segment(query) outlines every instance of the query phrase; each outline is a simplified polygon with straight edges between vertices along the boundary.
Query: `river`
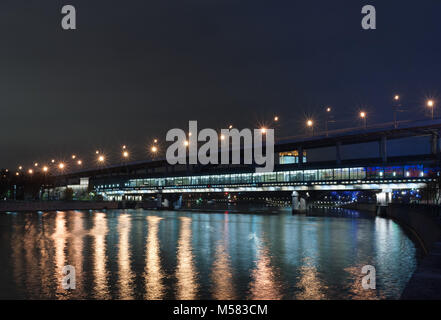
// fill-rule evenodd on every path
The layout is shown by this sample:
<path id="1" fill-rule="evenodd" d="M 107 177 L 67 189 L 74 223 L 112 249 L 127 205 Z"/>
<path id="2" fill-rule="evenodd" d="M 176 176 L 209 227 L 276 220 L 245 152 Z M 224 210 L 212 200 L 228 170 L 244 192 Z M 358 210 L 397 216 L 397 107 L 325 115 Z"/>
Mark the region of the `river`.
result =
<path id="1" fill-rule="evenodd" d="M 401 227 L 391 220 L 380 218 L 364 218 L 354 211 L 315 217 L 286 213 L 272 214 L 242 214 L 133 210 L 109 210 L 105 211 L 79 211 L 0 214 L 0 264 L 0 299 L 398 299 L 417 265 L 417 249 Z M 366 265 L 373 265 L 376 271 L 376 290 L 362 288 L 362 267 Z M 63 269 L 68 264 L 75 268 L 75 289 L 67 290 L 62 288 Z"/>

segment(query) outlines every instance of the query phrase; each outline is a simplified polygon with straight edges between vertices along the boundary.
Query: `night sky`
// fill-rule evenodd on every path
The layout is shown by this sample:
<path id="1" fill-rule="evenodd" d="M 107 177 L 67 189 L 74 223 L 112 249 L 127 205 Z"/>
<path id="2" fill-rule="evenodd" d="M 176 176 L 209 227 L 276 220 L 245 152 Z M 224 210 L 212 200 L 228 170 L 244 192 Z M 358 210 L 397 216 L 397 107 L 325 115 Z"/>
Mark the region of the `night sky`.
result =
<path id="1" fill-rule="evenodd" d="M 331 105 L 335 113 L 335 127 L 357 126 L 357 112 L 361 109 L 367 110 L 370 123 L 392 120 L 392 96 L 399 92 L 408 111 L 399 115 L 401 119 L 425 118 L 424 102 L 427 97 L 441 98 L 441 0 L 408 1 L 398 0 L 377 1 L 337 0 L 308 1 L 186 0 L 173 1 L 35 0 L 1 0 L 0 5 L 0 106 L 1 110 L 0 167 L 14 167 L 55 158 L 66 158 L 73 153 L 87 159 L 98 147 L 115 159 L 119 157 L 120 145 L 127 144 L 136 159 L 146 158 L 148 145 L 154 137 L 164 140 L 167 130 L 177 127 L 185 129 L 189 120 L 198 120 L 201 127 L 226 128 L 231 123 L 240 128 L 254 127 L 276 115 L 281 117 L 278 137 L 303 133 L 305 117 L 311 116 L 320 121 L 324 106 Z M 60 25 L 62 5 L 74 5 L 77 10 L 77 31 L 63 31 Z M 367 4 L 375 5 L 377 10 L 377 30 L 364 31 L 361 27 L 361 7 Z"/>

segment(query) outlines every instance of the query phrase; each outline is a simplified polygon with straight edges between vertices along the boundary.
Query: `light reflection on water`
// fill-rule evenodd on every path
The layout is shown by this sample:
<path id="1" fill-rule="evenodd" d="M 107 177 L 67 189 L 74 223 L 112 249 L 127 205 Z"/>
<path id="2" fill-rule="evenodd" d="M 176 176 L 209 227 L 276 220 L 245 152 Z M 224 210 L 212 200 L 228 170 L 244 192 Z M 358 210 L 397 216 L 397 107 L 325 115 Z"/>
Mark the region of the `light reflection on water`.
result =
<path id="1" fill-rule="evenodd" d="M 394 221 L 379 218 L 370 219 L 292 216 L 288 214 L 273 215 L 194 213 L 133 210 L 111 210 L 106 212 L 78 211 L 0 215 L 1 240 L 0 245 L 0 282 L 0 298 L 45 299 L 342 299 L 398 299 L 416 266 L 416 250 L 414 244 Z M 377 273 L 377 290 L 364 290 L 361 285 L 361 268 L 368 264 L 375 266 Z M 76 290 L 67 291 L 61 287 L 62 271 L 66 264 L 76 268 Z"/>

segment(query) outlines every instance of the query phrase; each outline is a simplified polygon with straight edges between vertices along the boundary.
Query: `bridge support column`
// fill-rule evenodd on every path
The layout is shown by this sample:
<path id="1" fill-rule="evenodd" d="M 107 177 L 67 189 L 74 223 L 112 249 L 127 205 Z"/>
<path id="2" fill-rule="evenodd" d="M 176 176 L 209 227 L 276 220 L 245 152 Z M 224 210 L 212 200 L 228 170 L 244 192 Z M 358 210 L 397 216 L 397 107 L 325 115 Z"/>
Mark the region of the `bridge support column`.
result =
<path id="1" fill-rule="evenodd" d="M 156 205 L 158 209 L 161 209 L 162 207 L 162 194 L 158 194 L 156 197 L 156 201 L 157 201 Z"/>
<path id="2" fill-rule="evenodd" d="M 174 209 L 180 209 L 182 206 L 182 199 L 183 197 L 181 193 L 180 195 L 178 195 L 177 199 L 174 203 Z"/>
<path id="3" fill-rule="evenodd" d="M 336 144 L 336 161 L 339 166 L 341 163 L 341 143 L 339 140 Z"/>
<path id="4" fill-rule="evenodd" d="M 431 153 L 434 155 L 441 151 L 440 144 L 439 132 L 434 132 L 431 136 Z"/>
<path id="5" fill-rule="evenodd" d="M 292 210 L 293 214 L 300 213 L 306 211 L 307 207 L 306 199 L 301 197 L 298 191 L 293 191 L 292 196 Z"/>
<path id="6" fill-rule="evenodd" d="M 387 161 L 387 138 L 384 136 L 382 136 L 380 141 L 379 144 L 379 148 L 380 158 L 381 158 L 383 163 L 386 163 Z"/>

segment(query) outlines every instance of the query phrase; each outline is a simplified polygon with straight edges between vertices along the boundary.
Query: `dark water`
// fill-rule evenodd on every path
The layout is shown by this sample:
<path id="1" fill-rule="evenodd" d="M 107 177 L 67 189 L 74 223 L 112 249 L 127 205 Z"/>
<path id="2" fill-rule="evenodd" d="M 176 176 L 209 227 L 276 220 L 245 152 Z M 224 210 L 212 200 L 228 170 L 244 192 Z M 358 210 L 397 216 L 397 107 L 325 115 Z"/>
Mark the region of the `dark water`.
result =
<path id="1" fill-rule="evenodd" d="M 115 210 L 106 212 L 84 211 L 0 214 L 1 241 L 0 246 L 0 298 L 40 299 L 278 299 L 398 299 L 416 266 L 416 248 L 400 227 L 392 221 L 380 218 L 375 219 L 292 216 L 288 214 L 271 215 L 164 212 L 136 210 Z M 363 275 L 360 271 L 364 265 L 375 265 L 377 275 L 376 290 L 363 290 L 361 283 Z M 74 265 L 76 273 L 76 290 L 64 290 L 61 285 L 64 265 Z"/>

